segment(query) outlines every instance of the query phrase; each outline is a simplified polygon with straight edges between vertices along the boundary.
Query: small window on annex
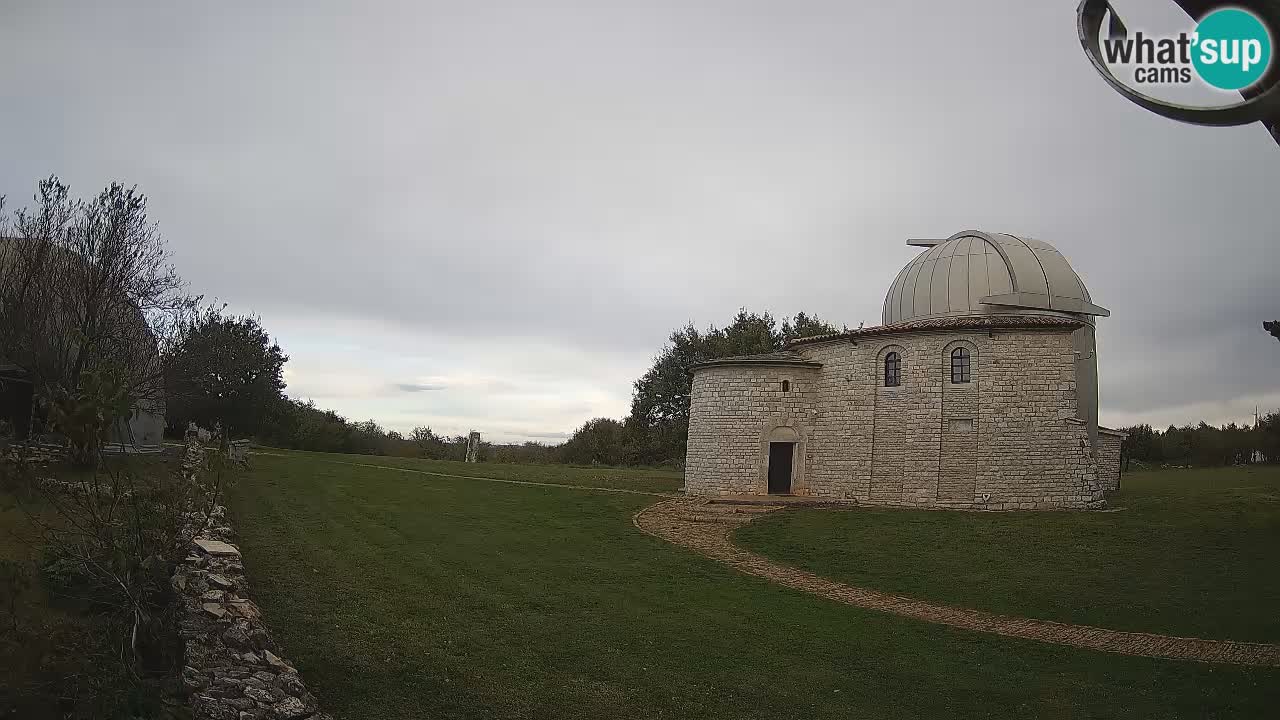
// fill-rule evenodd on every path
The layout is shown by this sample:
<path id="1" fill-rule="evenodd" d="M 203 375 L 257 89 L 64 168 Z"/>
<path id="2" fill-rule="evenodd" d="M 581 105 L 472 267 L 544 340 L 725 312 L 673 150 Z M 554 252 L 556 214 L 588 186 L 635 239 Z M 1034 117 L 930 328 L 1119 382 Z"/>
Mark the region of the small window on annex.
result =
<path id="1" fill-rule="evenodd" d="M 971 360 L 969 351 L 965 348 L 961 347 L 952 351 L 951 356 L 951 382 L 957 384 L 971 382 Z"/>
<path id="2" fill-rule="evenodd" d="M 886 355 L 884 362 L 884 387 L 895 387 L 900 386 L 901 380 L 901 362 L 899 353 L 895 352 L 891 352 Z"/>
<path id="3" fill-rule="evenodd" d="M 782 392 L 789 392 L 790 388 L 790 382 L 784 379 L 781 383 Z"/>

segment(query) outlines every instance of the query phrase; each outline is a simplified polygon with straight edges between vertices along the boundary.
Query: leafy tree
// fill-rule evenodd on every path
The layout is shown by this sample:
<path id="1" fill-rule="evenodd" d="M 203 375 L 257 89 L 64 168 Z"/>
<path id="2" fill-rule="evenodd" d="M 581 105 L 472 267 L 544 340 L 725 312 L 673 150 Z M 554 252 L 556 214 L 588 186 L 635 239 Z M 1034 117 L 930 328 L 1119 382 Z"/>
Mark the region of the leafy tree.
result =
<path id="1" fill-rule="evenodd" d="M 0 217 L 0 236 L 10 236 L 0 242 L 0 345 L 7 361 L 19 365 L 44 399 L 58 390 L 73 393 L 83 371 L 106 369 L 123 373 L 127 393 L 138 401 L 158 400 L 163 372 L 156 349 L 176 340 L 177 318 L 193 305 L 170 261 L 167 247 L 147 213 L 147 198 L 134 188 L 113 182 L 90 201 L 72 199 L 69 187 L 53 176 L 39 182 L 33 207 L 19 210 L 10 228 L 6 218 Z"/>
<path id="2" fill-rule="evenodd" d="M 687 439 L 692 367 L 698 363 L 717 358 L 765 353 L 780 350 L 787 341 L 800 337 L 841 331 L 816 317 L 799 312 L 793 319 L 784 319 L 781 328 L 771 314 L 750 312 L 743 308 L 738 311 L 730 325 L 722 329 L 712 326 L 702 333 L 691 324 L 675 330 L 649 370 L 635 382 L 630 417 L 626 422 L 628 432 L 626 461 L 638 464 L 678 464 L 683 462 Z"/>
<path id="3" fill-rule="evenodd" d="M 434 459 L 442 459 L 446 456 L 446 452 L 444 439 L 434 433 L 430 427 L 424 426 L 414 427 L 411 433 L 410 439 L 417 448 L 419 457 Z"/>
<path id="4" fill-rule="evenodd" d="M 799 312 L 793 319 L 783 321 L 780 332 L 784 344 L 796 339 L 821 335 L 833 332 L 843 332 L 848 330 L 847 325 L 837 329 L 816 316 L 810 316 L 803 312 Z"/>
<path id="5" fill-rule="evenodd" d="M 1254 446 L 1257 450 L 1261 451 L 1269 462 L 1280 462 L 1280 411 L 1274 411 L 1260 418 L 1256 428 L 1256 438 Z"/>
<path id="6" fill-rule="evenodd" d="M 561 448 L 561 458 L 563 462 L 575 464 L 591 464 L 618 465 L 623 462 L 624 439 L 625 429 L 623 423 L 609 418 L 596 418 L 585 422 Z"/>
<path id="7" fill-rule="evenodd" d="M 1280 340 L 1280 321 L 1264 322 L 1263 323 L 1263 328 L 1278 340 Z"/>
<path id="8" fill-rule="evenodd" d="M 1171 426 L 1163 431 L 1153 429 L 1146 424 L 1125 428 L 1127 453 L 1132 460 L 1153 464 L 1215 466 L 1257 462 L 1259 452 L 1263 462 L 1280 462 L 1280 412 L 1274 412 L 1260 418 L 1255 427 L 1243 426 L 1232 423 L 1217 428 L 1204 422 L 1182 427 Z"/>
<path id="9" fill-rule="evenodd" d="M 69 457 L 76 464 L 83 467 L 95 466 L 104 444 L 108 441 L 110 428 L 120 419 L 128 416 L 134 401 L 128 394 L 127 385 L 119 372 L 112 372 L 110 367 L 100 370 L 85 369 L 74 388 L 70 390 L 61 385 L 56 385 L 50 401 L 51 417 L 54 424 L 67 438 L 69 445 Z"/>
<path id="10" fill-rule="evenodd" d="M 1150 425 L 1144 424 L 1122 429 L 1128 436 L 1126 442 L 1129 457 L 1147 461 L 1157 461 L 1161 459 L 1158 452 L 1159 448 L 1157 431 L 1154 431 Z"/>
<path id="11" fill-rule="evenodd" d="M 282 401 L 284 388 L 283 367 L 288 358 L 277 343 L 273 341 L 257 317 L 224 315 L 221 308 L 208 307 L 196 316 L 181 345 L 173 349 L 167 363 L 166 394 L 170 426 L 181 431 L 191 420 L 206 428 L 220 422 L 231 435 L 257 435 Z"/>
<path id="12" fill-rule="evenodd" d="M 127 435 L 129 418 L 136 412 L 161 412 L 167 368 L 164 362 L 183 341 L 199 299 L 190 296 L 170 262 L 168 248 L 147 213 L 147 198 L 135 188 L 113 182 L 91 200 L 73 199 L 69 187 L 53 176 L 39 182 L 32 207 L 18 210 L 13 221 L 0 213 L 0 360 L 15 365 L 32 387 L 34 431 L 54 431 L 73 441 L 72 456 L 79 463 L 95 463 L 97 438 L 89 439 L 73 425 L 88 400 L 102 389 L 81 384 L 110 376 L 130 406 L 113 421 L 109 434 Z"/>
<path id="13" fill-rule="evenodd" d="M 555 463 L 561 460 L 561 452 L 562 446 L 552 446 L 534 441 L 527 441 L 521 444 L 496 444 L 482 443 L 482 454 L 487 460 L 497 463 L 539 464 Z"/>

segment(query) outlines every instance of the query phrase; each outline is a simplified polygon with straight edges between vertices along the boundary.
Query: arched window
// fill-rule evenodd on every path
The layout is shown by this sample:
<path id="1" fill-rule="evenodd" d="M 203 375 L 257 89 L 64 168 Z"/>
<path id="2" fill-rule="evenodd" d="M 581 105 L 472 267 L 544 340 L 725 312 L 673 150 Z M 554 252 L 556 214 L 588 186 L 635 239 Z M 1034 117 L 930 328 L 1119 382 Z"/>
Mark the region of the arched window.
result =
<path id="1" fill-rule="evenodd" d="M 951 352 L 951 379 L 952 383 L 969 383 L 971 380 L 971 370 L 970 353 L 966 348 L 958 347 Z"/>
<path id="2" fill-rule="evenodd" d="M 790 384 L 788 380 L 783 380 L 781 383 L 782 392 L 789 392 L 790 388 Z"/>
<path id="3" fill-rule="evenodd" d="M 887 387 L 896 387 L 900 385 L 901 377 L 901 362 L 899 353 L 895 352 L 890 352 L 885 356 L 884 365 L 884 385 Z"/>

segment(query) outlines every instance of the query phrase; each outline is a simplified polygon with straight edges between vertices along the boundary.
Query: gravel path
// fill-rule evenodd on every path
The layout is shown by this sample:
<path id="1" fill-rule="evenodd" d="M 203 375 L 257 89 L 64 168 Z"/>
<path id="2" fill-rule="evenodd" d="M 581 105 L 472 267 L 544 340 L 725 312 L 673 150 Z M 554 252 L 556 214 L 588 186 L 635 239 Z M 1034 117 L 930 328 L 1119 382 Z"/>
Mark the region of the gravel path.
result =
<path id="1" fill-rule="evenodd" d="M 785 566 L 731 544 L 732 531 L 766 512 L 774 511 L 780 506 L 709 503 L 704 500 L 679 499 L 660 502 L 634 514 L 633 523 L 643 532 L 714 559 L 744 573 L 834 601 L 957 628 L 1055 644 L 1144 657 L 1257 666 L 1280 667 L 1280 645 L 1275 644 L 1189 638 L 1116 630 L 1001 615 L 973 609 L 953 607 L 840 583 L 803 570 Z"/>

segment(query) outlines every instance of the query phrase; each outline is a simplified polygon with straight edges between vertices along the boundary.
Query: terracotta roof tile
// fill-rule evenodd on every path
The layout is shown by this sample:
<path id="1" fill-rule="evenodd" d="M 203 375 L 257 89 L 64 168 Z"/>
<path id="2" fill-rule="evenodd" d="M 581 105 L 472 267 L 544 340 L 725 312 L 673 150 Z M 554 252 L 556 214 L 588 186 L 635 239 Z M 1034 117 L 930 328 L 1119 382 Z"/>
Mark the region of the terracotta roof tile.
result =
<path id="1" fill-rule="evenodd" d="M 732 365 L 787 365 L 817 368 L 821 367 L 821 363 L 809 360 L 797 353 L 784 350 L 774 352 L 712 359 L 693 365 L 690 370 L 696 370 L 706 367 Z"/>
<path id="2" fill-rule="evenodd" d="M 975 315 L 919 319 L 890 325 L 885 325 L 795 339 L 786 344 L 785 349 L 801 345 L 845 339 L 856 339 L 861 337 L 917 331 L 971 329 L 1016 328 L 1077 328 L 1083 326 L 1083 322 L 1064 316 L 1025 314 L 1012 315 Z"/>

